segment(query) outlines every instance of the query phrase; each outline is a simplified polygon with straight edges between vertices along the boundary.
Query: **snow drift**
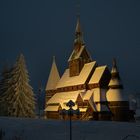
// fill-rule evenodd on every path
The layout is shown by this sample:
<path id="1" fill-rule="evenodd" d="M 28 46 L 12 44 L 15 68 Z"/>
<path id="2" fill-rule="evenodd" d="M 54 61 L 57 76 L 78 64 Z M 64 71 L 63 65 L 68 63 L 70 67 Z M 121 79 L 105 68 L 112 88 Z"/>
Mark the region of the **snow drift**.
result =
<path id="1" fill-rule="evenodd" d="M 52 120 L 34 119 L 13 118 L 0 117 L 0 129 L 6 134 L 3 136 L 3 140 L 10 140 L 14 138 L 15 137 L 20 138 L 20 140 L 69 140 L 69 121 L 56 121 Z M 73 121 L 72 124 L 72 140 L 121 140 L 126 139 L 133 140 L 140 139 L 140 122 L 135 123 L 119 122 L 91 121 Z"/>

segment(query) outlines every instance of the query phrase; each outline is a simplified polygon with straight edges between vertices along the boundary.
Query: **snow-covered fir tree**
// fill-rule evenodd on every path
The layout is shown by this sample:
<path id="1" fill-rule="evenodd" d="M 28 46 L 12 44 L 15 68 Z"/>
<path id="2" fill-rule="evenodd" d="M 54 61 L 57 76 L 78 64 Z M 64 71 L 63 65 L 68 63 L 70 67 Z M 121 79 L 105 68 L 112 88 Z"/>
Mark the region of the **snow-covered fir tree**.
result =
<path id="1" fill-rule="evenodd" d="M 25 59 L 24 61 L 24 56 L 21 54 L 17 60 L 16 63 L 10 72 L 10 74 L 7 84 L 8 82 L 8 86 L 6 85 L 5 84 L 6 89 L 4 93 L 3 94 L 3 102 L 0 102 L 6 107 L 6 111 L 8 111 L 4 114 L 8 116 L 23 117 L 35 117 L 35 99 L 34 94 L 32 88 L 29 84 L 29 79 L 28 72 L 26 68 Z"/>
<path id="2" fill-rule="evenodd" d="M 10 74 L 11 70 L 12 72 L 12 68 L 8 68 L 8 66 L 6 65 L 3 70 L 1 74 L 0 87 L 0 115 L 3 116 L 7 116 L 7 106 L 5 100 L 6 102 L 6 98 L 5 93 L 8 88 L 9 84 L 8 82 L 10 78 L 11 75 Z"/>

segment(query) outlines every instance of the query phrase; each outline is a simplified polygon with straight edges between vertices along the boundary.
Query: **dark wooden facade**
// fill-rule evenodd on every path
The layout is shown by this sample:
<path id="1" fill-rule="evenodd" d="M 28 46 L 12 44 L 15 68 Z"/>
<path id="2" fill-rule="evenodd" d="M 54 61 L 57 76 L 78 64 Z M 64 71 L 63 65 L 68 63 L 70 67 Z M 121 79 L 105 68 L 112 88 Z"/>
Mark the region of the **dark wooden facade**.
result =
<path id="1" fill-rule="evenodd" d="M 109 107 L 112 113 L 112 117 L 111 118 L 112 121 L 129 121 L 130 119 L 131 113 L 130 115 L 129 106 L 129 102 L 127 101 L 111 101 L 113 102 L 108 102 Z"/>

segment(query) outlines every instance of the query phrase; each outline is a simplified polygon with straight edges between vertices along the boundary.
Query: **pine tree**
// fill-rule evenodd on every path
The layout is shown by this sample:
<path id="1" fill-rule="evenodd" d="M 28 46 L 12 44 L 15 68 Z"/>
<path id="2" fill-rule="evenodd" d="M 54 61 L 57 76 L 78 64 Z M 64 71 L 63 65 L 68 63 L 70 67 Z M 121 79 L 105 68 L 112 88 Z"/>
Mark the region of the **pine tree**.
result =
<path id="1" fill-rule="evenodd" d="M 1 74 L 0 87 L 0 115 L 3 116 L 7 116 L 7 112 L 6 108 L 7 110 L 6 104 L 5 100 L 6 102 L 6 100 L 5 96 L 6 98 L 5 93 L 7 89 L 9 84 L 8 85 L 8 80 L 10 77 L 10 73 L 12 70 L 12 68 L 8 68 L 7 64 L 6 67 L 5 66 Z"/>
<path id="2" fill-rule="evenodd" d="M 17 60 L 16 64 L 15 65 L 11 71 L 10 70 L 10 75 L 8 79 L 8 87 L 6 84 L 5 87 L 7 88 L 5 92 L 3 94 L 3 105 L 5 105 L 6 109 L 7 113 L 6 111 L 5 115 L 19 117 L 34 117 L 35 115 L 35 99 L 34 94 L 32 88 L 29 84 L 29 79 L 28 72 L 26 68 L 25 59 L 24 61 L 24 56 L 21 54 Z"/>

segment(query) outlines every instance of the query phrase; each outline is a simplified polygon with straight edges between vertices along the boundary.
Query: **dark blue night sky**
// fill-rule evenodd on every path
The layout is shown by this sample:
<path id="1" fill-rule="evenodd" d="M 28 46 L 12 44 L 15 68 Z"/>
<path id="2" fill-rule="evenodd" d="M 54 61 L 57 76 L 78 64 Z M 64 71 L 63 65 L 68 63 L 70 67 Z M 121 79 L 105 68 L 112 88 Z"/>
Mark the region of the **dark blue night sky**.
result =
<path id="1" fill-rule="evenodd" d="M 40 83 L 45 87 L 52 61 L 52 56 L 55 55 L 57 64 L 61 75 L 66 67 L 68 58 L 73 48 L 74 34 L 76 23 L 76 0 L 7 0 L 0 0 L 0 71 L 6 63 L 12 65 L 20 53 L 24 54 L 31 80 L 31 84 L 36 92 Z M 124 86 L 129 93 L 140 91 L 140 18 L 140 0 L 81 0 L 81 9 L 80 7 L 82 29 L 84 33 L 84 38 L 87 48 L 90 52 L 93 59 L 96 60 L 99 65 L 107 64 L 111 69 L 112 59 L 116 56 L 120 73 Z"/>

